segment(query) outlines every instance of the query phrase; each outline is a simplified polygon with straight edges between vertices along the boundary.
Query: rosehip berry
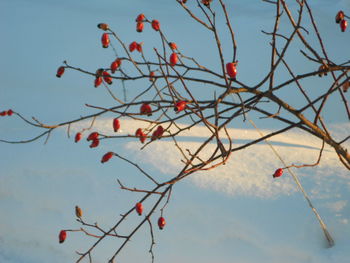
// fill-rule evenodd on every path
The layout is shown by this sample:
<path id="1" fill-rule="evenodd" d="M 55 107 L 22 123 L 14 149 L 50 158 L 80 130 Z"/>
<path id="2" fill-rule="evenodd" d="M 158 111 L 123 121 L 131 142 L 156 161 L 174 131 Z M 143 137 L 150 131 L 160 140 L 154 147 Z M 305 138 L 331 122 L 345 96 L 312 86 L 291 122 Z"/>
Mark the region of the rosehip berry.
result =
<path id="1" fill-rule="evenodd" d="M 102 68 L 98 68 L 100 69 L 97 69 L 95 74 L 97 78 L 98 77 L 102 77 L 102 75 L 104 71 L 104 69 Z"/>
<path id="2" fill-rule="evenodd" d="M 87 141 L 98 139 L 99 133 L 97 132 L 91 132 L 93 133 L 89 134 L 88 138 L 87 136 Z"/>
<path id="3" fill-rule="evenodd" d="M 145 15 L 141 13 L 141 14 L 138 15 L 136 19 L 136 22 L 143 22 L 145 19 Z"/>
<path id="4" fill-rule="evenodd" d="M 170 42 L 169 45 L 172 50 L 176 50 L 177 48 L 177 47 L 176 43 L 172 42 Z"/>
<path id="5" fill-rule="evenodd" d="M 141 143 L 144 143 L 147 137 L 146 134 L 144 134 L 141 128 L 138 128 L 135 133 L 135 136 L 139 137 Z"/>
<path id="6" fill-rule="evenodd" d="M 65 67 L 62 66 L 57 69 L 56 77 L 60 78 L 64 73 L 65 71 Z"/>
<path id="7" fill-rule="evenodd" d="M 1 113 L 0 111 L 0 116 L 6 116 L 7 115 L 7 111 L 2 111 Z"/>
<path id="8" fill-rule="evenodd" d="M 146 115 L 150 116 L 152 115 L 152 111 L 151 106 L 147 103 L 143 103 L 140 108 L 140 113 L 143 114 L 148 114 Z"/>
<path id="9" fill-rule="evenodd" d="M 120 128 L 120 122 L 118 118 L 115 118 L 113 121 L 113 126 L 114 132 L 117 132 Z"/>
<path id="10" fill-rule="evenodd" d="M 175 66 L 176 65 L 178 61 L 178 57 L 176 53 L 172 53 L 170 56 L 170 64 L 171 66 Z"/>
<path id="11" fill-rule="evenodd" d="M 108 47 L 110 43 L 109 35 L 108 33 L 104 33 L 102 36 L 101 40 L 103 48 L 108 48 Z"/>
<path id="12" fill-rule="evenodd" d="M 79 206 L 75 206 L 75 213 L 78 218 L 81 218 L 82 216 L 82 210 Z"/>
<path id="13" fill-rule="evenodd" d="M 138 22 L 136 26 L 136 31 L 138 32 L 142 32 L 144 27 L 144 23 L 142 22 Z"/>
<path id="14" fill-rule="evenodd" d="M 137 51 L 141 53 L 142 51 L 142 44 L 144 43 L 137 43 L 136 48 Z"/>
<path id="15" fill-rule="evenodd" d="M 187 104 L 187 102 L 185 101 L 180 101 L 176 103 L 174 109 L 175 112 L 177 113 L 185 109 Z"/>
<path id="16" fill-rule="evenodd" d="M 230 78 L 235 79 L 236 79 L 237 71 L 236 67 L 236 63 L 228 63 L 226 64 L 226 68 L 227 74 L 228 74 Z"/>
<path id="17" fill-rule="evenodd" d="M 339 24 L 345 17 L 345 15 L 343 11 L 339 11 L 336 16 L 335 18 L 335 22 Z"/>
<path id="18" fill-rule="evenodd" d="M 120 59 L 116 59 L 113 63 L 112 61 L 110 68 L 111 68 L 111 72 L 114 73 L 115 73 L 115 72 L 120 66 L 122 62 L 122 60 Z"/>
<path id="19" fill-rule="evenodd" d="M 110 86 L 113 82 L 112 81 L 112 79 L 109 73 L 105 71 L 101 74 L 103 75 L 103 80 L 109 84 Z"/>
<path id="20" fill-rule="evenodd" d="M 347 28 L 348 24 L 347 20 L 343 19 L 340 23 L 340 27 L 342 32 L 345 32 L 346 28 Z"/>
<path id="21" fill-rule="evenodd" d="M 350 86 L 350 81 L 345 82 L 342 86 L 343 92 L 347 92 Z"/>
<path id="22" fill-rule="evenodd" d="M 153 71 L 150 72 L 149 81 L 153 82 L 155 80 L 154 76 L 155 78 L 155 72 Z"/>
<path id="23" fill-rule="evenodd" d="M 152 24 L 152 27 L 155 31 L 159 31 L 160 29 L 160 24 L 158 20 L 153 20 L 151 24 Z"/>
<path id="24" fill-rule="evenodd" d="M 82 133 L 78 132 L 75 136 L 75 143 L 79 142 L 82 138 Z"/>
<path id="25" fill-rule="evenodd" d="M 102 163 L 104 163 L 108 161 L 113 157 L 114 153 L 112 152 L 108 152 L 102 157 L 101 162 Z"/>
<path id="26" fill-rule="evenodd" d="M 109 28 L 108 24 L 104 23 L 99 23 L 97 26 L 98 28 L 105 31 L 109 30 Z"/>
<path id="27" fill-rule="evenodd" d="M 67 234 L 65 230 L 61 230 L 59 234 L 59 243 L 63 243 L 65 240 L 67 236 Z"/>
<path id="28" fill-rule="evenodd" d="M 138 204 L 137 202 L 135 206 L 136 212 L 137 212 L 139 216 L 141 216 L 143 211 L 143 207 L 142 203 L 138 202 Z"/>
<path id="29" fill-rule="evenodd" d="M 153 133 L 151 139 L 152 141 L 158 139 L 160 139 L 162 136 L 164 132 L 164 128 L 160 125 L 161 126 L 158 126 L 156 130 Z"/>
<path id="30" fill-rule="evenodd" d="M 158 220 L 158 226 L 160 230 L 162 230 L 166 224 L 165 219 L 162 217 L 161 216 Z"/>
<path id="31" fill-rule="evenodd" d="M 274 178 L 279 177 L 283 175 L 283 169 L 281 168 L 279 168 L 274 172 L 273 177 Z"/>
<path id="32" fill-rule="evenodd" d="M 202 4 L 206 6 L 206 7 L 210 6 L 210 2 L 211 4 L 212 0 L 202 0 L 202 2 L 201 0 Z"/>
<path id="33" fill-rule="evenodd" d="M 13 114 L 13 112 L 10 108 L 8 111 L 7 109 L 7 114 L 8 116 L 12 116 Z"/>
<path id="34" fill-rule="evenodd" d="M 89 147 L 92 148 L 98 147 L 99 145 L 99 141 L 100 143 L 99 139 L 93 139 L 92 142 Z"/>
<path id="35" fill-rule="evenodd" d="M 134 41 L 129 45 L 129 51 L 132 52 L 136 49 L 138 44 Z"/>
<path id="36" fill-rule="evenodd" d="M 94 86 L 96 88 L 101 85 L 103 80 L 102 77 L 97 77 L 96 79 L 95 77 Z"/>

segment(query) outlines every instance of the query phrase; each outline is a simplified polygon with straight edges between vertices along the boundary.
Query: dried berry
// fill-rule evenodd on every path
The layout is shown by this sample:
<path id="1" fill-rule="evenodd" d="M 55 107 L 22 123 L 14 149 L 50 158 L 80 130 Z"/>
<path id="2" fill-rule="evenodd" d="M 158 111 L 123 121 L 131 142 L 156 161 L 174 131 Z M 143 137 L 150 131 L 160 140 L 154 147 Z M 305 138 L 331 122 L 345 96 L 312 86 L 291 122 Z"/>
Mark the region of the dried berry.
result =
<path id="1" fill-rule="evenodd" d="M 108 24 L 104 23 L 100 23 L 96 26 L 100 29 L 105 31 L 110 29 L 109 28 Z"/>
<path id="2" fill-rule="evenodd" d="M 75 206 L 75 213 L 78 218 L 81 218 L 82 216 L 82 210 L 79 206 Z"/>

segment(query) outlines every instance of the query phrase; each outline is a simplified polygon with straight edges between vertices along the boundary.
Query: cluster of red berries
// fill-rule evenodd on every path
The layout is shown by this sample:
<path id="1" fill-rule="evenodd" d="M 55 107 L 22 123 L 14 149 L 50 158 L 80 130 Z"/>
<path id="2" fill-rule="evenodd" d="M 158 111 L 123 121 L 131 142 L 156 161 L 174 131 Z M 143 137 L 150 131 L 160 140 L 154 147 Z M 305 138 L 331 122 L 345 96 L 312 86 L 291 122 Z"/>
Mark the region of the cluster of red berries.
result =
<path id="1" fill-rule="evenodd" d="M 0 112 L 0 116 L 12 116 L 13 114 L 13 112 L 10 108 L 9 110 Z"/>
<path id="2" fill-rule="evenodd" d="M 157 224 L 158 222 L 158 225 L 159 229 L 161 230 L 165 227 L 166 223 L 165 218 L 161 216 L 162 217 L 159 217 Z M 137 204 L 136 202 L 135 209 L 139 216 L 141 216 L 143 212 L 143 207 L 142 203 L 138 202 Z"/>
<path id="3" fill-rule="evenodd" d="M 342 32 L 345 32 L 346 28 L 347 28 L 348 24 L 347 20 L 345 20 L 345 15 L 343 11 L 339 11 L 336 16 L 335 18 L 335 22 L 338 24 L 340 24 L 340 28 Z"/>
<path id="4" fill-rule="evenodd" d="M 67 236 L 67 230 L 61 230 L 58 237 L 59 239 L 59 243 L 63 243 L 66 240 Z M 166 223 L 165 218 L 161 216 L 160 218 L 159 216 L 157 223 L 160 230 L 161 230 L 165 227 Z M 139 216 L 141 216 L 143 212 L 143 206 L 141 202 L 139 202 L 135 204 L 135 209 Z M 111 157 L 112 159 L 113 153 L 111 152 L 109 152 L 105 154 L 102 160 L 102 162 L 108 161 Z M 75 209 L 75 213 L 78 218 L 81 218 L 82 216 L 82 211 L 80 207 L 76 206 Z"/>

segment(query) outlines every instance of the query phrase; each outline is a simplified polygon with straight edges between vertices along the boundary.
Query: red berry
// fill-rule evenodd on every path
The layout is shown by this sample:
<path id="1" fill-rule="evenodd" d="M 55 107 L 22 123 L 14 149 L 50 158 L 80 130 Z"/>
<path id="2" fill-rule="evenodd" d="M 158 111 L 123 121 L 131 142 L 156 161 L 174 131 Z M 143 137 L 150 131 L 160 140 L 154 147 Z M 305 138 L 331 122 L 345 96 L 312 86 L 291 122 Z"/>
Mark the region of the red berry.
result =
<path id="1" fill-rule="evenodd" d="M 63 243 L 65 240 L 67 236 L 67 234 L 65 230 L 61 230 L 59 234 L 59 243 Z"/>
<path id="2" fill-rule="evenodd" d="M 132 52 L 136 49 L 138 44 L 134 41 L 129 45 L 129 51 Z"/>
<path id="3" fill-rule="evenodd" d="M 7 115 L 7 111 L 2 111 L 1 113 L 0 111 L 0 116 L 6 116 Z"/>
<path id="4" fill-rule="evenodd" d="M 89 134 L 88 138 L 87 136 L 87 141 L 98 139 L 99 133 L 97 132 L 91 132 L 93 133 Z"/>
<path id="5" fill-rule="evenodd" d="M 115 118 L 113 121 L 113 126 L 114 132 L 117 132 L 120 128 L 120 122 L 118 118 Z"/>
<path id="6" fill-rule="evenodd" d="M 92 142 L 89 147 L 92 148 L 98 147 L 99 145 L 99 141 L 100 143 L 99 139 L 93 139 Z"/>
<path id="7" fill-rule="evenodd" d="M 13 114 L 13 112 L 10 108 L 7 112 L 8 117 L 9 116 L 12 116 Z"/>
<path id="8" fill-rule="evenodd" d="M 226 68 L 227 74 L 228 74 L 230 78 L 235 79 L 237 74 L 236 63 L 228 63 L 226 64 Z"/>
<path id="9" fill-rule="evenodd" d="M 150 73 L 149 79 L 152 83 L 154 81 L 155 73 L 156 72 L 152 71 Z"/>
<path id="10" fill-rule="evenodd" d="M 102 81 L 103 81 L 102 78 L 103 77 L 97 77 L 94 82 L 94 87 L 96 88 L 101 85 Z"/>
<path id="11" fill-rule="evenodd" d="M 152 27 L 155 31 L 159 31 L 160 29 L 160 24 L 158 20 L 153 20 L 152 23 Z"/>
<path id="12" fill-rule="evenodd" d="M 109 28 L 108 24 L 104 23 L 100 23 L 96 26 L 99 28 L 105 31 L 109 29 Z"/>
<path id="13" fill-rule="evenodd" d="M 136 46 L 136 50 L 141 53 L 142 51 L 142 43 L 137 43 Z"/>
<path id="14" fill-rule="evenodd" d="M 75 136 L 75 141 L 76 143 L 80 141 L 82 138 L 82 133 L 78 132 Z"/>
<path id="15" fill-rule="evenodd" d="M 144 143 L 147 138 L 147 135 L 143 133 L 142 129 L 140 128 L 138 128 L 135 133 L 135 136 L 139 137 L 141 143 Z"/>
<path id="16" fill-rule="evenodd" d="M 62 66 L 57 69 L 56 77 L 60 78 L 64 73 L 65 71 L 65 67 Z"/>
<path id="17" fill-rule="evenodd" d="M 109 84 L 110 86 L 113 82 L 112 81 L 112 79 L 109 73 L 105 71 L 101 74 L 103 75 L 103 80 Z"/>
<path id="18" fill-rule="evenodd" d="M 136 31 L 138 32 L 142 32 L 144 27 L 144 23 L 142 22 L 138 22 L 136 26 Z"/>
<path id="19" fill-rule="evenodd" d="M 110 68 L 111 68 L 111 72 L 114 73 L 115 73 L 115 72 L 120 66 L 122 62 L 122 60 L 120 59 L 116 59 L 113 63 L 112 61 Z"/>
<path id="20" fill-rule="evenodd" d="M 156 130 L 153 133 L 151 139 L 152 141 L 158 139 L 160 139 L 162 136 L 164 132 L 164 128 L 160 125 L 161 126 L 158 126 Z"/>
<path id="21" fill-rule="evenodd" d="M 101 162 L 102 163 L 104 163 L 108 161 L 113 157 L 114 153 L 112 152 L 108 152 L 102 157 Z"/>
<path id="22" fill-rule="evenodd" d="M 279 177 L 283 175 L 283 169 L 281 168 L 279 168 L 274 172 L 273 177 L 274 178 Z"/>
<path id="23" fill-rule="evenodd" d="M 187 104 L 187 102 L 185 101 L 179 101 L 175 104 L 174 111 L 178 113 L 179 112 L 185 109 Z"/>
<path id="24" fill-rule="evenodd" d="M 141 14 L 138 15 L 136 19 L 136 22 L 143 22 L 145 19 L 145 15 L 141 13 Z"/>
<path id="25" fill-rule="evenodd" d="M 150 116 L 152 115 L 152 111 L 151 106 L 147 103 L 143 103 L 140 108 L 140 113 L 143 114 L 148 114 L 146 115 Z"/>
<path id="26" fill-rule="evenodd" d="M 172 50 L 176 50 L 177 48 L 177 47 L 176 43 L 172 42 L 170 42 L 169 45 Z"/>
<path id="27" fill-rule="evenodd" d="M 109 35 L 108 33 L 104 33 L 102 36 L 101 40 L 103 48 L 108 48 L 108 47 L 110 43 Z"/>
<path id="28" fill-rule="evenodd" d="M 160 230 L 162 230 L 166 224 L 165 219 L 162 217 L 161 216 L 158 220 L 158 226 Z"/>
<path id="29" fill-rule="evenodd" d="M 170 56 L 170 64 L 171 66 L 175 66 L 176 65 L 178 61 L 178 57 L 176 53 L 172 53 Z"/>
<path id="30" fill-rule="evenodd" d="M 143 211 L 143 207 L 142 203 L 138 202 L 137 204 L 136 202 L 135 208 L 137 213 L 141 216 Z"/>
<path id="31" fill-rule="evenodd" d="M 343 19 L 340 23 L 340 27 L 342 32 L 346 32 L 345 31 L 348 25 L 347 20 Z"/>
<path id="32" fill-rule="evenodd" d="M 336 23 L 340 23 L 345 17 L 345 15 L 343 11 L 339 11 L 336 16 L 335 19 Z"/>

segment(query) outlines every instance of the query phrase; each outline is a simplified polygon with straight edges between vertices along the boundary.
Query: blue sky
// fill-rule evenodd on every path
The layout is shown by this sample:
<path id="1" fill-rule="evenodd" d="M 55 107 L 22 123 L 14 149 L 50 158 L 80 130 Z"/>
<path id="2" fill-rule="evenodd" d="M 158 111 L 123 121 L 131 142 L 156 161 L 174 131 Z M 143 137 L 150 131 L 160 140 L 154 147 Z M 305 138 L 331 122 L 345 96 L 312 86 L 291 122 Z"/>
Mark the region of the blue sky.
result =
<path id="1" fill-rule="evenodd" d="M 198 174 L 176 185 L 173 196 L 165 214 L 168 223 L 164 231 L 156 231 L 156 262 L 254 262 L 347 262 L 349 255 L 348 248 L 350 244 L 349 172 L 340 166 L 332 151 L 327 149 L 322 165 L 315 169 L 302 169 L 297 172 L 336 241 L 336 247 L 325 249 L 322 233 L 313 214 L 287 174 L 278 181 L 272 180 L 271 174 L 280 164 L 264 144 L 235 155 L 227 166 L 210 173 Z M 142 35 L 135 32 L 134 18 L 143 11 L 147 17 L 158 19 L 167 35 L 187 54 L 199 58 L 202 63 L 214 68 L 218 64 L 215 47 L 209 50 L 214 41 L 175 4 L 175 0 L 85 1 L 1 0 L 0 5 L 0 29 L 3 36 L 0 45 L 2 81 L 0 88 L 0 111 L 10 108 L 29 117 L 34 116 L 43 122 L 52 124 L 93 112 L 85 107 L 85 103 L 96 105 L 111 106 L 116 104 L 104 90 L 93 88 L 93 79 L 68 70 L 60 80 L 55 77 L 57 67 L 66 59 L 70 64 L 93 71 L 101 65 L 109 65 L 114 56 L 111 49 L 102 49 L 100 42 L 101 33 L 95 25 L 106 21 L 128 44 L 132 41 L 145 41 L 144 48 L 150 52 L 154 46 L 160 47 L 157 34 L 148 27 Z M 116 159 L 102 166 L 98 161 L 107 150 L 115 151 L 143 164 L 148 171 L 163 179 L 175 174 L 179 166 L 177 152 L 172 151 L 168 141 L 159 141 L 141 153 L 138 144 L 132 141 L 119 141 L 102 144 L 98 149 L 89 149 L 85 141 L 76 145 L 72 138 L 68 139 L 65 130 L 61 129 L 52 134 L 47 144 L 43 146 L 43 140 L 21 145 L 0 144 L 0 262 L 11 263 L 74 262 L 76 250 L 85 250 L 93 240 L 78 233 L 70 233 L 65 243 L 59 245 L 57 236 L 60 229 L 81 227 L 75 221 L 74 206 L 78 205 L 84 209 L 84 218 L 108 227 L 124 212 L 142 196 L 119 190 L 116 178 L 130 186 L 142 186 L 148 183 L 134 168 Z M 274 13 L 267 4 L 259 0 L 240 3 L 227 3 L 235 29 L 238 44 L 239 76 L 249 84 L 262 77 L 270 52 L 267 37 L 259 33 L 261 29 L 272 30 L 271 17 Z M 350 2 L 321 0 L 314 7 L 314 13 L 330 56 L 339 63 L 348 60 L 349 32 L 342 34 L 333 19 L 338 10 L 350 10 Z M 274 143 L 281 154 L 292 163 L 302 159 L 312 163 L 316 158 L 320 142 L 293 130 L 286 136 L 277 137 Z M 120 256 L 120 263 L 151 261 L 148 251 L 150 243 L 148 228 L 144 227 L 134 238 Z M 0 118 L 0 139 L 26 139 L 38 133 L 15 117 Z M 331 130 L 340 136 L 348 133 L 350 128 L 337 101 L 332 99 L 325 117 L 331 124 Z M 258 136 L 249 124 L 238 123 L 229 131 L 242 142 Z M 112 239 L 101 246 L 95 255 L 96 262 L 105 262 L 119 242 Z M 189 147 L 194 147 L 205 131 L 199 127 L 181 140 Z M 292 57 L 291 64 L 301 71 L 313 71 L 311 63 L 292 59 L 293 54 L 287 54 Z M 108 133 L 111 115 L 97 121 L 96 129 Z M 132 132 L 136 125 L 130 121 L 123 120 L 122 133 Z M 257 121 L 259 127 L 267 131 L 279 125 Z M 130 97 L 141 83 L 131 83 L 126 85 Z M 325 84 L 316 79 L 308 88 L 315 89 Z M 125 230 L 137 223 L 140 218 L 134 215 Z M 298 95 L 286 93 L 294 102 L 298 103 Z M 121 96 L 121 85 L 115 84 L 115 92 Z M 71 129 L 76 132 L 87 123 L 82 123 Z"/>

